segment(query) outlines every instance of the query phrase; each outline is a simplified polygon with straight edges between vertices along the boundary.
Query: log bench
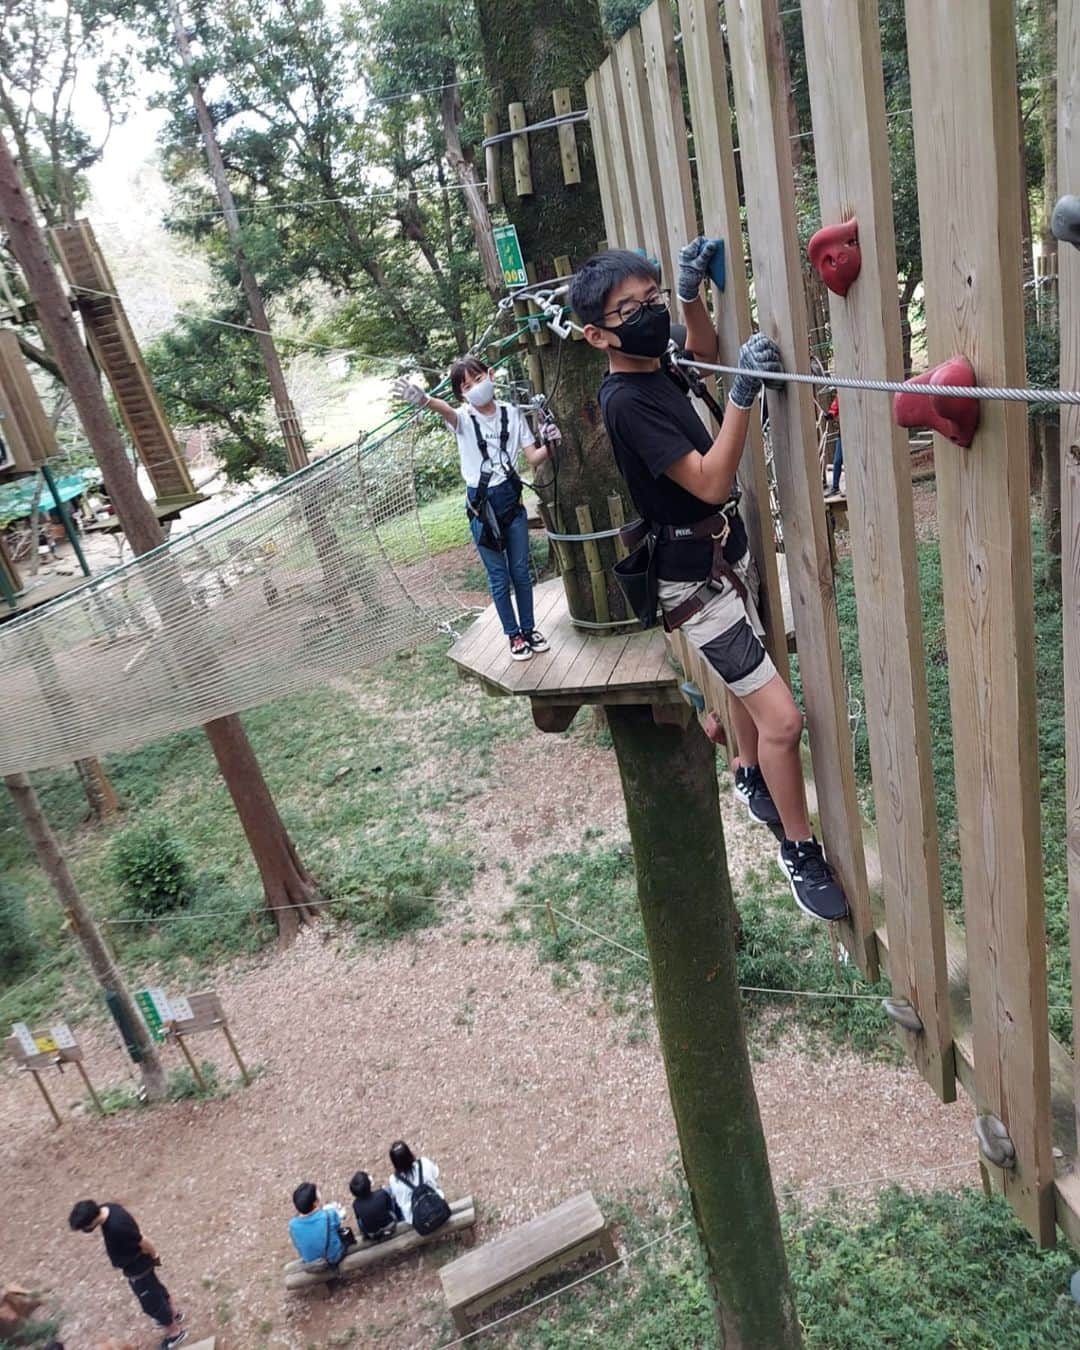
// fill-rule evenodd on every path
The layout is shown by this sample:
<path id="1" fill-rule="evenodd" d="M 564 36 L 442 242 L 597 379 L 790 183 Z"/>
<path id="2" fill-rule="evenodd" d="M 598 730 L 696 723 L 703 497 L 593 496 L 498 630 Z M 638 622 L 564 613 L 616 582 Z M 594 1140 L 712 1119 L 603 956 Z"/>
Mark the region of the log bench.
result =
<path id="1" fill-rule="evenodd" d="M 607 1225 L 591 1192 L 583 1192 L 519 1227 L 442 1266 L 439 1272 L 447 1305 L 459 1334 L 470 1331 L 470 1319 L 496 1301 L 558 1270 L 589 1251 L 599 1250 L 607 1263 L 620 1259 Z"/>
<path id="2" fill-rule="evenodd" d="M 451 1217 L 444 1225 L 428 1236 L 419 1235 L 409 1224 L 399 1222 L 394 1236 L 377 1243 L 361 1238 L 336 1267 L 317 1272 L 305 1271 L 303 1262 L 296 1258 L 284 1266 L 285 1287 L 288 1293 L 308 1292 L 323 1296 L 328 1296 L 327 1286 L 334 1280 L 355 1278 L 368 1269 L 389 1259 L 473 1227 L 476 1215 L 472 1195 L 450 1203 Z"/>

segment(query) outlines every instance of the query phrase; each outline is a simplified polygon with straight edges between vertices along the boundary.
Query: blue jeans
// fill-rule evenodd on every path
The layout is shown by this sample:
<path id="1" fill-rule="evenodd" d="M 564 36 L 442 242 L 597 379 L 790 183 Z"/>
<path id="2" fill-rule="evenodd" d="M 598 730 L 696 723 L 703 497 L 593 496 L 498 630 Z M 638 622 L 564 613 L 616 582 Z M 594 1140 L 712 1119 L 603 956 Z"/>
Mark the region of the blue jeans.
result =
<path id="1" fill-rule="evenodd" d="M 510 637 L 533 631 L 534 619 L 527 513 L 523 505 L 519 505 L 509 524 L 501 526 L 506 546 L 504 552 L 479 545 L 481 525 L 478 519 L 469 520 L 472 537 L 488 574 L 490 592 L 505 634 Z M 509 483 L 503 482 L 488 490 L 488 499 L 501 518 L 509 511 L 516 497 L 516 491 Z M 475 499 L 475 489 L 468 488 L 469 500 Z M 517 605 L 517 617 L 511 595 L 512 588 Z"/>
<path id="2" fill-rule="evenodd" d="M 840 482 L 841 472 L 843 465 L 843 455 L 842 440 L 838 434 L 836 442 L 832 466 L 832 490 L 834 494 L 838 494 L 840 490 Z"/>

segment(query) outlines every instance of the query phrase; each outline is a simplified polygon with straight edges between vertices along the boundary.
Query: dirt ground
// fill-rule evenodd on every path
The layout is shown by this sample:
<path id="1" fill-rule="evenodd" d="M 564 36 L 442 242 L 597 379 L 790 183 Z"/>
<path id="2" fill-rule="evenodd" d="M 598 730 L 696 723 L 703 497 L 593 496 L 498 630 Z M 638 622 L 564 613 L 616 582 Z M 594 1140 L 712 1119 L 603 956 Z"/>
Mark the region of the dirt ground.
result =
<path id="1" fill-rule="evenodd" d="M 99 1237 L 69 1233 L 65 1220 L 73 1200 L 86 1196 L 129 1205 L 164 1256 L 163 1275 L 196 1334 L 217 1334 L 219 1347 L 379 1345 L 388 1349 L 438 1346 L 453 1335 L 441 1303 L 437 1266 L 460 1249 L 447 1242 L 340 1289 L 327 1303 L 285 1299 L 280 1269 L 291 1254 L 286 1230 L 291 1189 L 301 1180 L 316 1180 L 327 1198 L 347 1200 L 347 1178 L 360 1166 L 384 1178 L 388 1142 L 401 1135 L 439 1161 L 451 1198 L 470 1191 L 476 1199 L 480 1242 L 588 1186 L 607 1197 L 657 1185 L 675 1163 L 675 1135 L 656 1041 L 636 1043 L 585 983 L 558 990 L 528 945 L 510 945 L 497 918 L 512 898 L 512 884 L 544 850 L 579 846 L 583 818 L 618 836 L 626 830 L 613 758 L 586 738 L 535 735 L 514 744 L 487 791 L 468 803 L 477 830 L 495 827 L 512 843 L 512 875 L 489 867 L 443 925 L 376 951 L 354 949 L 347 934 L 322 924 L 285 953 L 217 978 L 244 1056 L 260 1070 L 253 1086 L 220 1100 L 183 1103 L 100 1119 L 84 1110 L 55 1132 L 30 1084 L 5 1068 L 0 1081 L 1 1183 L 5 1201 L 0 1270 L 5 1279 L 50 1289 L 63 1309 L 68 1350 L 84 1350 L 111 1334 L 148 1348 L 156 1341 L 121 1278 L 108 1267 Z M 886 1180 L 926 1172 L 929 1184 L 972 1182 L 977 1177 L 968 1106 L 942 1107 L 913 1071 L 874 1065 L 843 1052 L 815 1058 L 791 1043 L 777 1047 L 756 1067 L 755 1078 L 778 1188 L 801 1188 L 811 1204 L 836 1184 L 863 1198 Z M 725 803 L 732 874 L 767 864 L 771 841 Z M 104 1030 L 86 1033 L 89 1072 L 99 1087 L 123 1079 L 124 1062 Z M 228 1079 L 235 1075 L 225 1046 L 209 1035 L 197 1047 Z M 65 1112 L 82 1094 L 71 1072 L 52 1082 Z"/>

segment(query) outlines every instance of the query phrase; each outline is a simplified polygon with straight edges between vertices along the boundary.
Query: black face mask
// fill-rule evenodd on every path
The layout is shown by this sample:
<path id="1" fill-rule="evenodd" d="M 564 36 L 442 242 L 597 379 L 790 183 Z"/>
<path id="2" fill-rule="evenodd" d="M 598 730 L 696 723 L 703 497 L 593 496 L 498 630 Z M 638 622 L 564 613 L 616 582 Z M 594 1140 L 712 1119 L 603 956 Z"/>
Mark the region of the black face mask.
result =
<path id="1" fill-rule="evenodd" d="M 667 349 L 670 337 L 671 321 L 668 307 L 654 308 L 646 306 L 633 324 L 614 327 L 597 325 L 619 336 L 622 351 L 627 355 L 648 358 L 659 358 Z"/>

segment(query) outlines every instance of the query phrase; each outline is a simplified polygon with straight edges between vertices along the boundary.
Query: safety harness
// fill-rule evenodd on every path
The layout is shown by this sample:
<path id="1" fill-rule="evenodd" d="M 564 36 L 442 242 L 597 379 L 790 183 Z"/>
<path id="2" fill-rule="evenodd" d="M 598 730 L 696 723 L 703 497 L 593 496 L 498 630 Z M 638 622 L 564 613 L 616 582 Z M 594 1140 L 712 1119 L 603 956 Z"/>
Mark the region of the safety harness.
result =
<path id="1" fill-rule="evenodd" d="M 668 544 L 688 543 L 712 539 L 712 555 L 709 576 L 695 592 L 679 605 L 662 614 L 665 631 L 674 631 L 703 609 L 716 592 L 730 584 L 744 603 L 747 597 L 746 586 L 723 554 L 732 528 L 732 521 L 737 515 L 741 493 L 736 485 L 727 500 L 714 513 L 690 525 L 659 525 L 643 520 L 627 525 L 619 536 L 630 555 L 615 567 L 615 573 L 634 611 L 645 626 L 651 626 L 655 612 L 657 588 L 656 546 L 659 541 Z M 723 419 L 723 411 L 693 367 L 674 366 L 669 353 L 661 367 L 682 392 L 702 399 L 720 423 Z M 649 613 L 648 623 L 642 616 Z"/>
<path id="2" fill-rule="evenodd" d="M 506 543 L 503 530 L 517 512 L 522 496 L 522 481 L 508 457 L 509 432 L 509 410 L 505 403 L 500 408 L 499 461 L 507 480 L 515 490 L 514 503 L 500 516 L 488 499 L 488 492 L 494 468 L 479 420 L 474 414 L 470 415 L 481 460 L 481 472 L 474 499 L 466 498 L 466 510 L 470 520 L 477 519 L 481 525 L 480 545 L 499 551 L 505 550 Z"/>

